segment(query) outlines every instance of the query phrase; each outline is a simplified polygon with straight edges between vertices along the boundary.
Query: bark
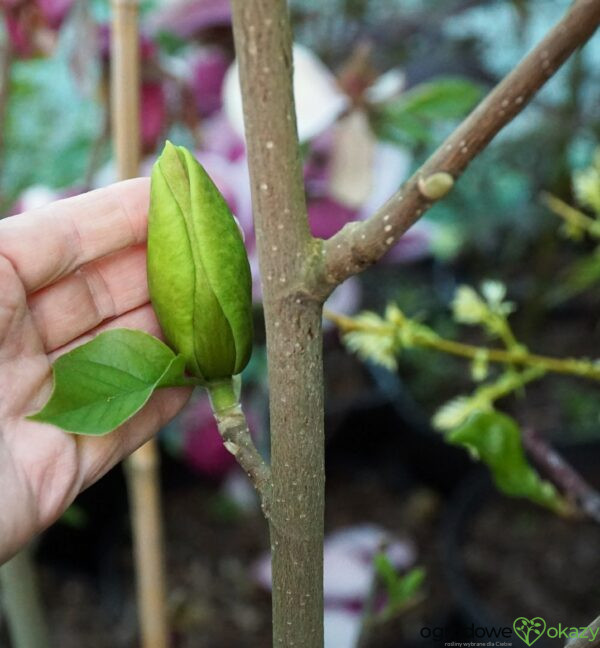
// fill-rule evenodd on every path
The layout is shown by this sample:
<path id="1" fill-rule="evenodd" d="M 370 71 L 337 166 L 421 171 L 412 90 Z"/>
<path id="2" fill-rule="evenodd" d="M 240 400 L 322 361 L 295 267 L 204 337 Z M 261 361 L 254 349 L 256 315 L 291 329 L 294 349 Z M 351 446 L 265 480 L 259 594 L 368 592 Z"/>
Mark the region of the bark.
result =
<path id="1" fill-rule="evenodd" d="M 232 4 L 235 42 L 240 70 L 256 232 L 262 282 L 267 342 L 270 400 L 272 495 L 270 516 L 273 580 L 273 642 L 275 646 L 299 646 L 317 648 L 323 645 L 323 573 L 324 449 L 321 301 L 306 291 L 304 277 L 320 260 L 320 243 L 311 238 L 308 226 L 291 79 L 292 62 L 290 25 L 285 0 L 234 0 Z"/>

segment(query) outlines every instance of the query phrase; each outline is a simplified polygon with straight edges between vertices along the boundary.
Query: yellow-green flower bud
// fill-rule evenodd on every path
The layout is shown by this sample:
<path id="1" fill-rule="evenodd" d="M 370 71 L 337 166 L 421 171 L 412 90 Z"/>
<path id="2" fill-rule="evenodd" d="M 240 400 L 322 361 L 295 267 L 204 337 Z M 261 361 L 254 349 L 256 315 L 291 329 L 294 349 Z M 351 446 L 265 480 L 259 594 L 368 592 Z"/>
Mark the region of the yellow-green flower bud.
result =
<path id="1" fill-rule="evenodd" d="M 226 378 L 241 372 L 250 357 L 252 340 L 251 277 L 247 255 L 239 229 L 224 199 L 205 171 L 188 150 L 167 142 L 152 171 L 148 235 L 148 277 L 150 298 L 167 341 L 174 350 L 185 357 L 187 370 L 206 382 Z"/>

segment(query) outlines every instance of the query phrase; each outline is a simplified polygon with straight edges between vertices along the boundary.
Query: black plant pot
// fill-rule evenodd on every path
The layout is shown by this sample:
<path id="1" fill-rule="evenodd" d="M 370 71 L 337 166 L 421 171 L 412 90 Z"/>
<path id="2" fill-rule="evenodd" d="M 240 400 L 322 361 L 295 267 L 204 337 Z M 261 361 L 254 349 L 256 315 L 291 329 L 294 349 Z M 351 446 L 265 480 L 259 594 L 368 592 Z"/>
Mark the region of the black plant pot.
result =
<path id="1" fill-rule="evenodd" d="M 496 491 L 486 470 L 477 466 L 468 474 L 450 499 L 441 526 L 440 548 L 445 576 L 460 614 L 463 628 L 478 627 L 488 628 L 511 627 L 518 617 L 542 617 L 549 627 L 581 627 L 596 617 L 600 606 L 600 526 L 590 520 L 564 520 L 528 502 L 503 496 Z M 572 448 L 564 452 L 571 464 L 589 479 L 598 481 L 597 467 L 600 462 L 600 445 Z M 556 647 L 558 639 L 545 635 L 535 642 L 536 648 Z M 512 642 L 516 647 L 527 645 L 513 633 L 512 638 L 499 640 Z M 563 635 L 561 643 L 566 643 Z"/>

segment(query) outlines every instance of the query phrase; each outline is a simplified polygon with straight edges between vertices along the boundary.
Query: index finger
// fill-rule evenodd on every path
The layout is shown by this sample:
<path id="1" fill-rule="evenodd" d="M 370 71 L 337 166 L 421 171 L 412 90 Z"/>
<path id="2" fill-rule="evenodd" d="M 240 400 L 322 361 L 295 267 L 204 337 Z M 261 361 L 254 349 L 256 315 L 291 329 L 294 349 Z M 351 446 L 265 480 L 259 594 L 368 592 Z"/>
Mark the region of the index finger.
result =
<path id="1" fill-rule="evenodd" d="M 47 285 L 68 274 L 84 264 L 119 250 L 145 241 L 149 200 L 149 178 L 139 178 L 121 182 L 74 197 L 61 200 L 23 214 L 0 220 L 0 254 L 10 261 L 19 275 L 28 293 Z"/>

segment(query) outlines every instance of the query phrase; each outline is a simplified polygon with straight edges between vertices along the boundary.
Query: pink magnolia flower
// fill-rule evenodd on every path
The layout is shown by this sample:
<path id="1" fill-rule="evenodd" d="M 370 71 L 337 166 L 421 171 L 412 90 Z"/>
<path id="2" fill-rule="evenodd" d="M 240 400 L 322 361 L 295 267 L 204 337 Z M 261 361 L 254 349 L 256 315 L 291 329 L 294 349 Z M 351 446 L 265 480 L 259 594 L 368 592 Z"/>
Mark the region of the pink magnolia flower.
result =
<path id="1" fill-rule="evenodd" d="M 162 138 L 167 122 L 167 108 L 164 87 L 162 81 L 143 81 L 141 87 L 140 93 L 141 115 L 140 125 L 141 131 L 141 141 L 142 151 L 146 153 L 154 151 Z"/>
<path id="2" fill-rule="evenodd" d="M 190 81 L 198 113 L 202 117 L 208 117 L 222 107 L 222 88 L 225 75 L 230 65 L 230 60 L 223 50 L 216 48 L 202 48 L 195 53 L 190 61 Z"/>
<path id="3" fill-rule="evenodd" d="M 396 146 L 383 142 L 373 141 L 372 155 L 361 172 L 366 180 L 360 202 L 356 200 L 356 187 L 351 188 L 349 196 L 344 195 L 344 183 L 351 183 L 354 171 L 346 180 L 337 175 L 336 197 L 332 197 L 332 160 L 338 153 L 335 148 L 336 140 L 332 132 L 328 131 L 317 138 L 317 144 L 308 157 L 305 167 L 305 173 L 308 197 L 308 210 L 312 234 L 322 238 L 329 238 L 348 222 L 366 219 L 377 210 L 401 185 L 408 175 L 410 167 L 410 158 L 406 152 Z M 429 255 L 431 241 L 435 233 L 435 228 L 430 222 L 420 220 L 394 245 L 383 259 L 389 262 L 412 262 Z"/>
<path id="4" fill-rule="evenodd" d="M 38 4 L 48 23 L 53 29 L 59 29 L 62 23 L 69 12 L 75 1 L 76 0 L 38 0 Z"/>
<path id="5" fill-rule="evenodd" d="M 220 110 L 204 120 L 202 125 L 201 140 L 202 144 L 201 149 L 205 151 L 219 155 L 232 162 L 245 158 L 245 144 L 243 138 L 238 135 L 233 129 L 229 121 L 224 112 Z"/>
<path id="6" fill-rule="evenodd" d="M 329 197 L 324 197 L 311 200 L 308 204 L 308 212 L 310 228 L 313 235 L 320 238 L 327 239 L 331 237 L 347 223 L 356 219 L 358 215 L 358 211 L 339 202 Z"/>
<path id="7" fill-rule="evenodd" d="M 13 52 L 17 57 L 24 58 L 41 55 L 49 55 L 53 49 L 56 39 L 56 33 L 60 28 L 73 5 L 76 0 L 3 0 L 3 11 L 7 35 Z"/>
<path id="8" fill-rule="evenodd" d="M 161 31 L 168 31 L 184 39 L 188 39 L 205 30 L 217 27 L 229 27 L 231 23 L 231 9 L 229 0 L 173 0 L 168 3 L 164 3 L 151 17 L 149 24 L 154 33 Z"/>
<path id="9" fill-rule="evenodd" d="M 299 137 L 301 141 L 308 141 L 326 130 L 348 106 L 349 102 L 348 98 L 340 89 L 334 76 L 310 49 L 298 44 L 294 44 L 294 89 Z M 243 136 L 243 113 L 237 63 L 233 63 L 226 75 L 223 90 L 225 110 L 236 132 Z"/>
<path id="10" fill-rule="evenodd" d="M 144 32 L 140 37 L 141 80 L 140 97 L 140 126 L 141 148 L 144 155 L 155 151 L 167 128 L 168 114 L 166 88 L 167 82 L 156 73 L 156 62 L 158 55 L 158 48 L 153 39 Z M 112 34 L 109 25 L 101 25 L 98 30 L 100 54 L 106 69 L 108 69 Z"/>

